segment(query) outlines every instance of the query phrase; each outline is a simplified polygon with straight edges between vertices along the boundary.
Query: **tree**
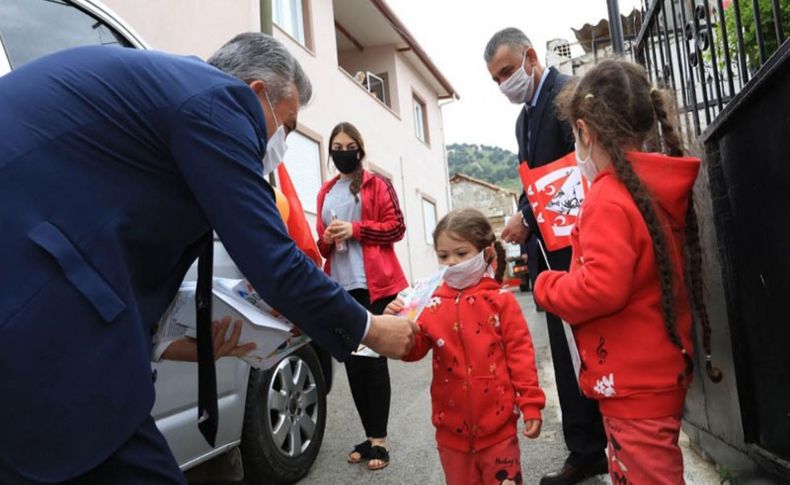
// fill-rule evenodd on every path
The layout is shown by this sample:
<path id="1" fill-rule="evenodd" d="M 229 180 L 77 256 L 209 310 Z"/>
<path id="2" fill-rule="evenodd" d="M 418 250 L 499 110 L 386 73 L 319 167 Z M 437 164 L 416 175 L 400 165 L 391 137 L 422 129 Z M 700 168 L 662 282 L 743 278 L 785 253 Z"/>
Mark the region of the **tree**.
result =
<path id="1" fill-rule="evenodd" d="M 750 72 L 754 73 L 760 65 L 759 45 L 757 41 L 757 32 L 753 2 L 749 0 L 741 0 L 739 4 L 744 48 Z M 765 47 L 766 59 L 779 49 L 779 45 L 775 28 L 772 0 L 759 0 L 760 25 Z M 738 44 L 735 9 L 733 4 L 729 3 L 724 10 L 725 23 L 728 37 L 727 41 L 733 62 L 737 62 Z M 782 29 L 786 34 L 790 34 L 790 0 L 779 0 L 781 16 Z M 721 46 L 718 42 L 717 55 L 721 50 Z"/>

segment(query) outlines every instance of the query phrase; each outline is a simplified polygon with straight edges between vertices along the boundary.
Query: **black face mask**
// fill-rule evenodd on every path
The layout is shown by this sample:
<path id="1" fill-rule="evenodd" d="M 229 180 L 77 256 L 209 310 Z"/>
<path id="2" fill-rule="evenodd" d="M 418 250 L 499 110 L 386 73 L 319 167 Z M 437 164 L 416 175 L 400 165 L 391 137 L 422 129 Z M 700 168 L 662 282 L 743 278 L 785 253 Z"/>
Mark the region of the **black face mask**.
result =
<path id="1" fill-rule="evenodd" d="M 359 155 L 359 149 L 355 149 L 353 150 L 332 150 L 330 153 L 335 165 L 340 172 L 344 174 L 349 174 L 355 171 L 360 164 Z"/>

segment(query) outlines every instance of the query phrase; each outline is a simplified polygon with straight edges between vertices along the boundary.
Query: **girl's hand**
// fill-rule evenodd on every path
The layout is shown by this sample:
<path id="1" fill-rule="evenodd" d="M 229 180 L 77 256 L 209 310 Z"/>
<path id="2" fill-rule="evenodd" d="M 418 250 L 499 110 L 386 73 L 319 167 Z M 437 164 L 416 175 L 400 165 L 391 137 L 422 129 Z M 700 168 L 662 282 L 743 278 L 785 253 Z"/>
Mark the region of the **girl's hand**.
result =
<path id="1" fill-rule="evenodd" d="M 323 234 L 322 236 L 324 243 L 331 246 L 334 242 L 334 239 L 328 228 L 327 228 Z"/>
<path id="2" fill-rule="evenodd" d="M 383 314 L 388 315 L 396 315 L 400 313 L 404 308 L 404 302 L 402 298 L 398 296 L 395 300 L 388 304 L 383 313 Z"/>
<path id="3" fill-rule="evenodd" d="M 233 326 L 233 330 L 229 339 L 226 339 L 227 331 L 231 323 L 231 318 L 226 315 L 221 322 L 215 321 L 212 322 L 212 341 L 214 348 L 214 355 L 215 361 L 224 356 L 238 357 L 242 357 L 256 348 L 256 343 L 250 343 L 239 345 L 238 341 L 240 337 L 242 326 L 242 321 L 236 321 Z"/>
<path id="4" fill-rule="evenodd" d="M 346 240 L 352 238 L 353 234 L 353 226 L 351 222 L 335 220 L 327 227 L 327 231 L 330 235 L 335 241 L 341 241 Z"/>
<path id="5" fill-rule="evenodd" d="M 539 420 L 532 419 L 525 422 L 525 426 L 523 431 L 524 435 L 528 438 L 533 439 L 537 438 L 540 434 L 541 427 L 543 421 Z"/>

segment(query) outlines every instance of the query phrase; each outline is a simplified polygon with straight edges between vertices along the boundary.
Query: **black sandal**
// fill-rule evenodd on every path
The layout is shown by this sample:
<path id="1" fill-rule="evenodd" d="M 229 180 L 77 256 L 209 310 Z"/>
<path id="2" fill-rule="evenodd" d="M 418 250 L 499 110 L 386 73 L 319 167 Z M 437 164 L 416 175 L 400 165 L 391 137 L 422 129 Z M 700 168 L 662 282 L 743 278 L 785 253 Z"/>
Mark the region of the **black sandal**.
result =
<path id="1" fill-rule="evenodd" d="M 371 451 L 371 441 L 367 440 L 355 446 L 352 452 L 350 452 L 347 458 L 348 463 L 355 464 L 361 463 L 367 459 Z M 359 459 L 355 459 L 350 456 L 354 453 L 358 453 L 361 457 Z"/>
<path id="2" fill-rule="evenodd" d="M 368 462 L 368 469 L 372 471 L 380 470 L 388 466 L 390 461 L 389 451 L 385 447 L 376 445 L 371 447 L 370 451 L 367 456 Z M 374 467 L 369 463 L 374 460 L 378 460 L 384 463 L 380 465 Z"/>

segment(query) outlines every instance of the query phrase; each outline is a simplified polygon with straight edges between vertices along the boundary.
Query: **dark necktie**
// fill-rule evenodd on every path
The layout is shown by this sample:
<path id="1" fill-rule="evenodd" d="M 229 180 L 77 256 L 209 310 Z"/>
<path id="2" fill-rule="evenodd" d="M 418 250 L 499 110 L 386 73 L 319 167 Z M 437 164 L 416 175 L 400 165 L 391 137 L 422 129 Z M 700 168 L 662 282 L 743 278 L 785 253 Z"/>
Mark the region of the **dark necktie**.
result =
<path id="1" fill-rule="evenodd" d="M 198 275 L 196 291 L 197 345 L 198 355 L 198 427 L 201 433 L 209 444 L 214 448 L 218 425 L 218 413 L 215 360 L 213 351 L 212 334 L 212 312 L 211 308 L 212 296 L 213 244 L 213 232 L 208 235 L 208 240 L 198 260 Z"/>

